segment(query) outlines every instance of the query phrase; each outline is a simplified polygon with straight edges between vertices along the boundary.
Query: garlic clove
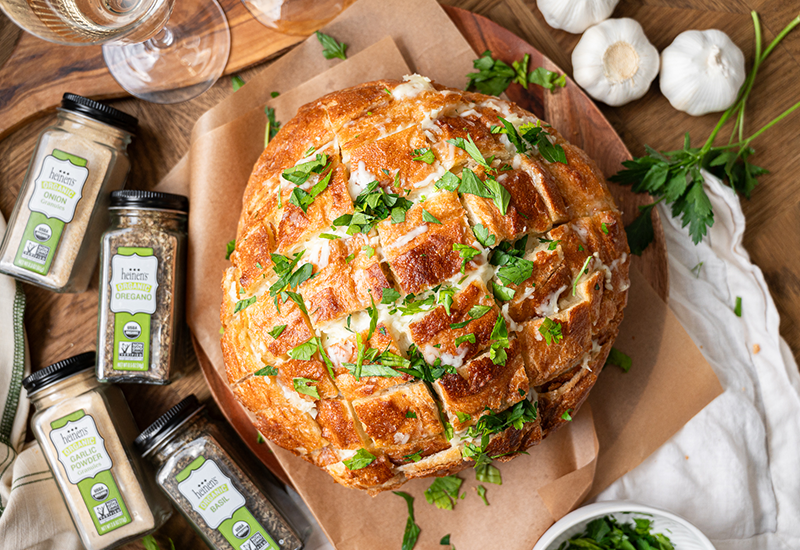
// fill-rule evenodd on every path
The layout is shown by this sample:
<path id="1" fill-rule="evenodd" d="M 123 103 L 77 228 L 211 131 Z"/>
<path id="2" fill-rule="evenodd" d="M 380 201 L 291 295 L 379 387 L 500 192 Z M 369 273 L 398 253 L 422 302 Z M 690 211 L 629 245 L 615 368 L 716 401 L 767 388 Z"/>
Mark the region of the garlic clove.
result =
<path id="1" fill-rule="evenodd" d="M 660 61 L 658 51 L 648 40 L 640 24 L 629 17 L 620 19 L 609 19 L 589 28 L 583 35 L 573 51 L 572 56 L 574 79 L 590 96 L 611 106 L 620 106 L 645 95 L 659 71 Z"/>
<path id="2" fill-rule="evenodd" d="M 620 0 L 537 0 L 537 6 L 542 13 L 547 23 L 552 27 L 576 34 L 580 34 L 590 27 L 608 18 Z"/>
<path id="3" fill-rule="evenodd" d="M 746 77 L 744 56 L 742 52 L 724 32 L 713 29 L 702 31 L 692 30 L 681 33 L 662 53 L 661 63 L 660 84 L 661 91 L 675 109 L 697 116 L 725 110 L 732 105 Z"/>

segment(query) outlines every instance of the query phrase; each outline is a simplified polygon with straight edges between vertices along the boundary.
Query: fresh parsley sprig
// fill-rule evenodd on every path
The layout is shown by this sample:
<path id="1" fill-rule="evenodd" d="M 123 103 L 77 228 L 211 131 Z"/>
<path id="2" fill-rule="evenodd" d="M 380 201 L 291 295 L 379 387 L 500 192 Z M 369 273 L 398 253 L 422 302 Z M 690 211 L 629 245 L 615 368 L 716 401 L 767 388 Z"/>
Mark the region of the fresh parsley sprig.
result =
<path id="1" fill-rule="evenodd" d="M 482 93 L 498 96 L 504 92 L 512 82 L 519 84 L 526 89 L 530 83 L 539 85 L 552 91 L 557 87 L 563 87 L 566 83 L 566 75 L 556 73 L 540 67 L 528 73 L 530 55 L 526 53 L 521 61 L 513 61 L 511 67 L 501 60 L 493 59 L 491 50 L 485 50 L 480 58 L 473 60 L 473 67 L 478 71 L 467 75 L 469 82 L 466 90 L 475 89 Z"/>
<path id="2" fill-rule="evenodd" d="M 756 11 L 751 11 L 755 32 L 755 57 L 753 66 L 741 88 L 734 104 L 724 112 L 714 129 L 701 147 L 692 147 L 689 133 L 685 135 L 683 149 L 660 152 L 646 146 L 647 155 L 623 162 L 625 168 L 609 179 L 630 186 L 635 193 L 648 193 L 657 200 L 653 204 L 640 207 L 638 218 L 626 227 L 631 252 L 639 256 L 653 240 L 654 234 L 651 212 L 656 203 L 663 201 L 671 206 L 672 217 L 680 218 L 683 227 L 688 226 L 689 233 L 695 245 L 700 242 L 715 221 L 711 203 L 703 187 L 704 179 L 700 169 L 705 169 L 727 182 L 734 191 L 748 198 L 758 182 L 757 178 L 769 172 L 751 163 L 749 159 L 754 153 L 751 143 L 769 129 L 800 107 L 799 101 L 748 137 L 744 138 L 744 117 L 746 102 L 755 83 L 760 66 L 784 37 L 800 23 L 800 15 L 794 18 L 763 51 L 760 21 Z M 714 146 L 715 138 L 730 119 L 735 121 L 728 145 Z"/>
<path id="3" fill-rule="evenodd" d="M 323 47 L 323 56 L 327 59 L 339 58 L 345 61 L 346 57 L 346 52 L 348 45 L 344 43 L 341 43 L 332 37 L 319 31 L 316 31 L 316 36 Z"/>

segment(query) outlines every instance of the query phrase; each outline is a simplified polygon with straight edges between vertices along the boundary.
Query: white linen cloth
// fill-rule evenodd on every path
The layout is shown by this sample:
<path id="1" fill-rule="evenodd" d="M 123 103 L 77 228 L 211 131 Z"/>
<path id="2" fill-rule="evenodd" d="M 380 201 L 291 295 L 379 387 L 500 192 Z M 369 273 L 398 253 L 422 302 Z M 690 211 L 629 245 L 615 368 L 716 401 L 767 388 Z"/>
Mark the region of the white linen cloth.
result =
<path id="1" fill-rule="evenodd" d="M 725 391 L 644 462 L 600 494 L 596 500 L 632 500 L 670 510 L 690 520 L 712 540 L 718 550 L 795 550 L 800 548 L 800 375 L 791 351 L 779 334 L 779 316 L 760 269 L 752 264 L 742 244 L 745 222 L 738 196 L 720 180 L 704 172 L 715 220 L 707 238 L 696 247 L 678 221 L 671 217 L 668 206 L 658 205 L 669 252 L 670 306 L 715 371 Z M 733 313 L 737 296 L 742 298 L 742 318 Z"/>
<path id="2" fill-rule="evenodd" d="M 21 380 L 31 372 L 23 326 L 25 296 L 20 283 L 9 277 L 0 274 L 0 550 L 78 550 L 82 547 L 65 505 L 59 493 L 51 472 L 36 442 L 23 448 L 30 404 L 25 391 L 21 386 Z M 0 236 L 5 231 L 5 222 L 0 214 Z"/>

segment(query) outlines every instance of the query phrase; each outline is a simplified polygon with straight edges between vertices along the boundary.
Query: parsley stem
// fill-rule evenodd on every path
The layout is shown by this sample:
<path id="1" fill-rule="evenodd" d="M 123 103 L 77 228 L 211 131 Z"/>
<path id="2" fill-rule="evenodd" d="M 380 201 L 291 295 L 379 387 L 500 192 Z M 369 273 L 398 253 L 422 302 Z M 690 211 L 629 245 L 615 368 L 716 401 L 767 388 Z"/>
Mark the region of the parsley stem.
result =
<path id="1" fill-rule="evenodd" d="M 784 118 L 800 107 L 800 101 L 799 101 L 779 115 L 756 132 L 745 140 L 742 144 L 741 148 L 742 150 L 748 146 L 750 142 L 756 139 L 760 135 L 771 127 L 778 123 Z M 740 152 L 741 155 L 741 149 Z"/>

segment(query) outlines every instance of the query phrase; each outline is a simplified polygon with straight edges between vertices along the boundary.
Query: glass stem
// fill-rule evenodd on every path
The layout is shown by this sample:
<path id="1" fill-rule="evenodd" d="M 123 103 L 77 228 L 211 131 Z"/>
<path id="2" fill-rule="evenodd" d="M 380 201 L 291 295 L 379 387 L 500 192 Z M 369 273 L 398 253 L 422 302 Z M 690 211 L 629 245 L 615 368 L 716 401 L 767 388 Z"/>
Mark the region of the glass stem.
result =
<path id="1" fill-rule="evenodd" d="M 175 38 L 173 33 L 168 26 L 165 26 L 154 36 L 145 43 L 150 49 L 164 49 L 172 45 Z"/>

